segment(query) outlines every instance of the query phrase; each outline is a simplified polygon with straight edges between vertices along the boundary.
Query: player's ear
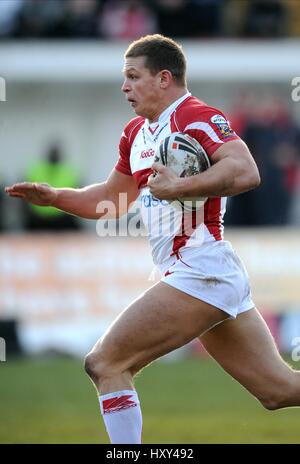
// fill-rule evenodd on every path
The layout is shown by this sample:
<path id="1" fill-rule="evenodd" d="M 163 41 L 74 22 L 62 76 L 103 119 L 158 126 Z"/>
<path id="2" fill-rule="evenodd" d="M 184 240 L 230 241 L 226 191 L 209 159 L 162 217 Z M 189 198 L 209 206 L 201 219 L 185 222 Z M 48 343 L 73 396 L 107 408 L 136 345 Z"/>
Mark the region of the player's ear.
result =
<path id="1" fill-rule="evenodd" d="M 170 71 L 168 70 L 163 70 L 159 72 L 160 86 L 162 88 L 167 88 L 170 84 L 172 80 L 172 75 Z"/>

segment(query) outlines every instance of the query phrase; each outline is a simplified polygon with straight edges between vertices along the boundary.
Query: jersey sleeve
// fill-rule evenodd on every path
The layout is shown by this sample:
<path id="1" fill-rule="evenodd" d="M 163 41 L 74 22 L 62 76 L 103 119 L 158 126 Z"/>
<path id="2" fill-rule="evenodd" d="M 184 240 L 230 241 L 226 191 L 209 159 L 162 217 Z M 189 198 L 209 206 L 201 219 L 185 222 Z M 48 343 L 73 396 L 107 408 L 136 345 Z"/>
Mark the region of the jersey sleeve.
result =
<path id="1" fill-rule="evenodd" d="M 117 162 L 115 166 L 115 169 L 124 174 L 128 175 L 132 175 L 130 164 L 130 146 L 128 138 L 128 136 L 126 133 L 126 129 L 125 129 L 122 134 L 119 144 L 119 157 Z"/>
<path id="2" fill-rule="evenodd" d="M 119 146 L 119 158 L 115 166 L 115 169 L 124 174 L 132 176 L 130 161 L 130 157 L 132 144 L 135 137 L 140 128 L 144 121 L 143 117 L 138 116 L 138 117 L 132 119 L 125 127 L 120 139 Z"/>
<path id="3" fill-rule="evenodd" d="M 185 118 L 183 132 L 187 133 L 196 139 L 202 145 L 209 157 L 223 144 L 230 141 L 239 139 L 238 135 L 232 129 L 229 122 L 223 113 L 219 110 L 212 107 L 204 106 L 192 112 L 189 118 Z"/>

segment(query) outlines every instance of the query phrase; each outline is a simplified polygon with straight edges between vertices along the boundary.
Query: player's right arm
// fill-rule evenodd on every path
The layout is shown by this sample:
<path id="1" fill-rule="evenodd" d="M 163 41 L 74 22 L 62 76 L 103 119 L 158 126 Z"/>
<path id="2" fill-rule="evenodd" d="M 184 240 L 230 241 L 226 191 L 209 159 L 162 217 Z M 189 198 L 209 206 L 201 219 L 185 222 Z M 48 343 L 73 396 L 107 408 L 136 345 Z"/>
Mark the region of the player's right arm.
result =
<path id="1" fill-rule="evenodd" d="M 30 182 L 17 183 L 5 188 L 5 192 L 12 197 L 21 198 L 33 204 L 41 206 L 52 206 L 71 214 L 88 219 L 100 219 L 103 215 L 107 219 L 117 218 L 128 212 L 131 203 L 137 199 L 139 192 L 136 182 L 132 174 L 130 164 L 130 155 L 132 142 L 135 135 L 144 121 L 144 118 L 136 117 L 127 124 L 120 139 L 119 146 L 119 158 L 115 167 L 105 182 L 91 185 L 79 189 L 65 188 L 55 188 L 47 184 L 41 183 L 28 183 Z"/>
<path id="2" fill-rule="evenodd" d="M 17 183 L 5 188 L 6 193 L 12 197 L 21 198 L 33 204 L 41 206 L 53 206 L 68 213 L 87 219 L 96 219 L 101 218 L 104 214 L 106 219 L 119 217 L 126 213 L 131 203 L 138 197 L 139 193 L 136 183 L 133 177 L 114 169 L 105 182 L 91 185 L 79 189 L 65 188 L 55 188 L 47 184 L 39 183 L 28 183 L 30 182 Z M 101 207 L 101 202 L 106 202 L 102 204 L 106 207 Z M 111 209 L 109 206 L 111 201 Z"/>

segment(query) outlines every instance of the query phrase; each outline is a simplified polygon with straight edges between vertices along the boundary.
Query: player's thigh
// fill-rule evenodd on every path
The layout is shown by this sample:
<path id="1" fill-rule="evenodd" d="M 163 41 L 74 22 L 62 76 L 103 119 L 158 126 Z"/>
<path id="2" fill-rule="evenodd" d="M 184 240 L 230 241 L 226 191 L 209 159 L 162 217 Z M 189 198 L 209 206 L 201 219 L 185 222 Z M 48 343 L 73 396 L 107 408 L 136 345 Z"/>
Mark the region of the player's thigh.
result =
<path id="1" fill-rule="evenodd" d="M 94 353 L 98 351 L 109 363 L 122 370 L 137 366 L 142 367 L 153 360 L 185 344 L 198 336 L 212 326 L 229 317 L 226 313 L 202 301 L 180 291 L 164 283 L 159 282 L 134 301 L 131 305 L 122 312 L 109 328 L 93 349 Z"/>
<path id="2" fill-rule="evenodd" d="M 239 315 L 236 319 L 230 319 L 215 327 L 200 337 L 200 340 L 209 353 L 226 371 L 252 393 L 259 398 L 264 398 L 271 388 L 276 389 L 285 386 L 288 379 L 291 375 L 291 370 L 283 360 L 279 353 L 273 338 L 264 320 L 255 308 Z"/>

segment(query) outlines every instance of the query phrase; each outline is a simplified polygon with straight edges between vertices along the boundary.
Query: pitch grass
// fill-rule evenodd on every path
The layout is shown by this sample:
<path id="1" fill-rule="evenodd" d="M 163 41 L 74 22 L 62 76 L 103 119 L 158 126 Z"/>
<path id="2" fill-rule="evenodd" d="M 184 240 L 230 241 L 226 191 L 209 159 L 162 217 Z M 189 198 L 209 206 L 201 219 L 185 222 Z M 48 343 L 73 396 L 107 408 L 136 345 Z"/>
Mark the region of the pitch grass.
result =
<path id="1" fill-rule="evenodd" d="M 300 443 L 299 427 L 300 409 L 296 408 L 270 412 L 263 409 L 259 403 L 209 359 L 201 359 L 197 358 L 178 362 L 157 362 L 148 367 L 137 379 L 136 383 L 143 409 L 144 423 L 143 431 L 144 443 L 192 444 L 199 443 Z M 45 360 L 14 360 L 0 363 L 0 443 L 108 443 L 106 434 L 100 414 L 95 390 L 83 371 L 81 362 L 73 359 L 56 358 Z"/>

